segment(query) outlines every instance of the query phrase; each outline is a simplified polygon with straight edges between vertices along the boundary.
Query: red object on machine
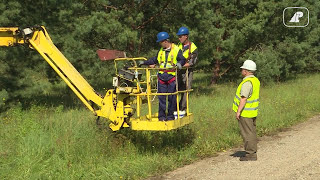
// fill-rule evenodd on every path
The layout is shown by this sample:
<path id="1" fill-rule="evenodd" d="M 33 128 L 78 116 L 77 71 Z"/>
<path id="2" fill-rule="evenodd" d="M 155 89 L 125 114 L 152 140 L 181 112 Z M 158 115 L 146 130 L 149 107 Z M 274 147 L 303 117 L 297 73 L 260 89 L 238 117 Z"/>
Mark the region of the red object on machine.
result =
<path id="1" fill-rule="evenodd" d="M 124 51 L 112 50 L 103 49 L 99 49 L 98 51 L 97 49 L 97 53 L 101 61 L 104 61 L 113 60 L 117 58 L 124 58 L 126 57 L 126 53 Z"/>

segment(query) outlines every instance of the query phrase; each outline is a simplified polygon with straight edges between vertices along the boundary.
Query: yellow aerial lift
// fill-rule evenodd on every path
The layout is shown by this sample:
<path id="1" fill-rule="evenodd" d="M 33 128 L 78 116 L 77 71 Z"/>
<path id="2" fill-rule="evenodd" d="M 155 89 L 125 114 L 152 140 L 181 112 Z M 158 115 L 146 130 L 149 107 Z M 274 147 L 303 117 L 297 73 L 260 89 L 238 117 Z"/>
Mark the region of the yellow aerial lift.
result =
<path id="1" fill-rule="evenodd" d="M 137 66 L 137 60 L 147 60 L 143 57 L 135 58 L 127 58 L 123 52 L 112 50 L 97 50 L 98 54 L 101 60 L 113 60 L 115 65 L 116 75 L 113 79 L 114 88 L 107 90 L 104 96 L 98 94 L 58 49 L 53 43 L 44 26 L 37 26 L 23 29 L 15 27 L 0 27 L 0 46 L 13 46 L 21 44 L 25 44 L 39 53 L 64 81 L 84 104 L 95 116 L 107 118 L 111 121 L 109 125 L 113 132 L 125 127 L 129 127 L 133 130 L 166 131 L 178 128 L 193 122 L 193 115 L 189 110 L 188 95 L 191 90 L 179 91 L 172 93 L 157 93 L 156 89 L 152 89 L 151 80 L 151 72 L 160 68 L 141 68 Z M 179 102 L 177 105 L 177 119 L 168 121 L 159 121 L 157 115 L 152 113 L 152 97 L 160 95 L 168 95 L 177 94 L 177 102 L 181 93 L 187 93 L 187 111 L 184 117 L 180 117 L 179 112 Z M 119 61 L 132 62 L 134 66 L 124 69 L 118 69 L 117 65 Z M 147 103 L 147 115 L 141 114 L 142 103 Z M 118 83 L 122 80 L 130 82 L 130 87 L 127 82 L 124 88 Z M 141 76 L 144 74 L 145 76 L 143 81 Z M 136 116 L 134 114 L 136 110 Z"/>

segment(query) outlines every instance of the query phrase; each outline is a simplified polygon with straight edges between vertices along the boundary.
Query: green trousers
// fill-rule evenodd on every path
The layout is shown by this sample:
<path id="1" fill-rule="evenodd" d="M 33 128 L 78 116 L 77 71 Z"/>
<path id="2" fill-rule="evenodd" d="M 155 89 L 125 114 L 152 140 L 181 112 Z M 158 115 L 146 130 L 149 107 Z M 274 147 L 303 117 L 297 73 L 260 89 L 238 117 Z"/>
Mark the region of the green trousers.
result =
<path id="1" fill-rule="evenodd" d="M 257 152 L 257 143 L 256 124 L 256 117 L 254 118 L 248 118 L 242 117 L 240 116 L 239 124 L 241 136 L 242 136 L 244 143 L 244 148 L 247 154 L 253 154 Z"/>

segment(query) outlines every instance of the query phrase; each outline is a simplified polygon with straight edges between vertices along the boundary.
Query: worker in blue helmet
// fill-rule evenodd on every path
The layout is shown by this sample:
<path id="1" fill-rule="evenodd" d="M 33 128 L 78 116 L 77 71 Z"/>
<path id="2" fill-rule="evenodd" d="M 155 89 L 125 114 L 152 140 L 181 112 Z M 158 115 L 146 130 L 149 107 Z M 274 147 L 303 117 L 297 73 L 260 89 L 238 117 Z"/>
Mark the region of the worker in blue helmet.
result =
<path id="1" fill-rule="evenodd" d="M 149 59 L 143 62 L 143 65 L 148 65 L 153 68 L 155 65 L 159 65 L 159 68 L 164 68 L 158 71 L 158 93 L 172 93 L 176 92 L 176 72 L 175 68 L 181 69 L 185 63 L 185 59 L 180 48 L 169 40 L 169 34 L 166 32 L 159 32 L 157 35 L 157 44 L 159 42 L 161 47 L 156 56 Z M 174 115 L 174 111 L 177 111 L 177 106 L 176 95 L 168 95 L 168 110 L 166 114 L 166 97 L 167 96 L 163 95 L 158 96 L 159 100 L 159 105 L 158 118 L 160 121 L 173 120 L 175 119 Z"/>
<path id="2" fill-rule="evenodd" d="M 186 63 L 185 63 L 184 67 L 188 68 L 188 72 L 186 69 L 179 71 L 178 78 L 178 84 L 179 90 L 190 90 L 192 85 L 193 74 L 193 70 L 198 58 L 198 51 L 197 47 L 194 43 L 189 40 L 189 32 L 188 28 L 184 27 L 180 27 L 177 33 L 180 43 L 179 42 L 178 47 L 182 50 L 183 54 L 183 55 L 186 59 Z M 187 107 L 187 99 L 186 101 L 187 95 L 188 94 L 184 93 L 181 98 L 179 105 L 180 115 L 184 115 Z"/>

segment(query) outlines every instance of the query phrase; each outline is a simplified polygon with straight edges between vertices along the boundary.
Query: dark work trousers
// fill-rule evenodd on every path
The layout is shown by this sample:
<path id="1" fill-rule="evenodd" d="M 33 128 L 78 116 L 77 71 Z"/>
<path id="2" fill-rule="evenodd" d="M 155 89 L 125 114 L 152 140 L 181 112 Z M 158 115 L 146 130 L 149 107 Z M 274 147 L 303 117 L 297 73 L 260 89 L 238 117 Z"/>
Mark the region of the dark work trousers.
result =
<path id="1" fill-rule="evenodd" d="M 239 124 L 241 136 L 242 136 L 244 144 L 244 148 L 247 154 L 253 154 L 257 152 L 257 143 L 256 124 L 256 117 L 252 118 L 248 118 L 242 117 L 240 116 Z"/>
<path id="2" fill-rule="evenodd" d="M 176 95 L 169 95 L 168 98 L 168 113 L 166 117 L 166 96 L 162 95 L 157 97 L 159 98 L 159 111 L 158 116 L 159 120 L 174 120 L 174 110 L 175 112 L 177 108 Z M 176 92 L 176 87 L 175 80 L 169 83 L 167 82 L 163 82 L 161 83 L 158 79 L 158 93 L 172 93 Z"/>
<path id="3" fill-rule="evenodd" d="M 187 85 L 187 77 L 186 70 L 179 71 L 178 82 L 178 87 L 179 91 L 188 90 L 190 90 L 192 85 L 193 73 L 191 69 L 189 69 L 188 74 L 188 88 Z M 181 111 L 185 111 L 187 107 L 187 93 L 183 93 L 180 100 L 179 105 L 179 110 Z M 190 97 L 190 92 L 189 95 Z"/>

